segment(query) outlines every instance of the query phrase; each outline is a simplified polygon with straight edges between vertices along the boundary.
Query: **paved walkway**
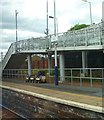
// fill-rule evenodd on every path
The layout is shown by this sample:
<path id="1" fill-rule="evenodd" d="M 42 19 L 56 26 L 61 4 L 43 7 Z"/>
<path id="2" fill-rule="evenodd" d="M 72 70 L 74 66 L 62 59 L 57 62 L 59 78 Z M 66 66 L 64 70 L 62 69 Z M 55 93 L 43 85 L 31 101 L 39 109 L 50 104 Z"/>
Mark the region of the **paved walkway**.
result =
<path id="1" fill-rule="evenodd" d="M 71 106 L 71 104 L 78 107 L 77 105 L 81 106 L 82 108 L 86 108 L 86 106 L 88 110 L 89 109 L 96 111 L 98 108 L 98 112 L 100 109 L 100 113 L 101 112 L 103 104 L 102 105 L 102 101 L 103 101 L 101 96 L 93 95 L 93 96 L 90 94 L 94 94 L 96 93 L 97 95 L 97 90 L 99 94 L 99 91 L 101 95 L 101 90 L 96 88 L 96 89 L 91 90 L 93 89 L 89 88 L 91 89 L 85 88 L 81 88 L 80 90 L 77 86 L 75 90 L 75 87 L 70 87 L 69 86 L 70 90 L 69 88 L 68 90 L 68 85 L 65 90 L 65 85 L 53 86 L 55 85 L 49 84 L 51 85 L 47 84 L 37 84 L 21 82 L 13 82 L 7 81 L 9 82 L 5 81 L 7 82 L 2 82 L 2 86 L 7 87 L 13 88 L 24 91 L 26 92 L 24 93 L 28 92 L 26 93 L 30 92 L 36 95 L 37 94 L 41 96 L 46 99 L 47 98 L 42 95 L 48 96 L 46 97 L 50 99 L 48 100 L 53 100 L 53 101 L 57 99 L 58 101 L 63 101 L 61 100 L 65 101 L 62 103 L 68 104 L 68 102 Z M 74 88 L 72 89 L 70 88 Z M 85 93 L 86 91 L 86 95 Z"/>

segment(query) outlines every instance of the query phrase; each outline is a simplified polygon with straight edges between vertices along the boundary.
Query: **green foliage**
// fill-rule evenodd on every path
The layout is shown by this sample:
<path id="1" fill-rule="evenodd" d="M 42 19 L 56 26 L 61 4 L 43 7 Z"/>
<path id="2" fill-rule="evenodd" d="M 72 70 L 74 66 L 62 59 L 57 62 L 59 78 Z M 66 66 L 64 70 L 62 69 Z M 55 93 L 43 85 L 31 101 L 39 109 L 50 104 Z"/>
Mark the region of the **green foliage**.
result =
<path id="1" fill-rule="evenodd" d="M 68 31 L 78 30 L 84 28 L 88 27 L 90 25 L 82 24 L 78 24 L 74 25 L 74 27 L 71 27 Z"/>

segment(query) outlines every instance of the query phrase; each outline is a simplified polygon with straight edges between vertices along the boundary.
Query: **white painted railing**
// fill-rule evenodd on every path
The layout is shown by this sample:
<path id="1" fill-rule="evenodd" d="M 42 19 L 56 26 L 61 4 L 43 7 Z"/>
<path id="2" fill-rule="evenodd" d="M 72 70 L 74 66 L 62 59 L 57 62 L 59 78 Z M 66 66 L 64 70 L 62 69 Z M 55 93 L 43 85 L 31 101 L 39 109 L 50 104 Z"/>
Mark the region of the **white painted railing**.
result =
<path id="1" fill-rule="evenodd" d="M 48 47 L 48 39 L 45 37 L 41 37 L 37 38 L 33 38 L 25 40 L 18 41 L 17 46 L 18 52 L 26 51 L 33 50 L 47 49 Z"/>
<path id="2" fill-rule="evenodd" d="M 2 61 L 2 69 L 4 69 L 11 56 L 11 55 L 15 53 L 15 43 L 12 43 L 9 48 L 5 56 Z"/>
<path id="3" fill-rule="evenodd" d="M 95 45 L 99 45 L 104 44 L 104 39 L 101 38 L 103 38 L 102 33 L 102 23 L 98 23 L 100 24 L 95 24 L 88 27 L 80 30 L 70 31 L 67 32 L 62 34 L 62 33 L 58 35 L 58 42 L 57 46 L 60 47 L 70 47 L 74 46 L 72 47 L 79 46 L 86 46 Z"/>

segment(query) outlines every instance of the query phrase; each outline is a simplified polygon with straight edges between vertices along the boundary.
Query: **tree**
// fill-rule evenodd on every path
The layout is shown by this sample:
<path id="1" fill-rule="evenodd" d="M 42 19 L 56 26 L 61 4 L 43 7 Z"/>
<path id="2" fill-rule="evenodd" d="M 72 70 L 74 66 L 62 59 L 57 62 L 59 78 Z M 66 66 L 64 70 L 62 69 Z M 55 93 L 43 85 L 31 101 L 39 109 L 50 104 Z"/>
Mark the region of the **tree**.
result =
<path id="1" fill-rule="evenodd" d="M 84 28 L 88 27 L 90 25 L 82 24 L 78 24 L 74 25 L 74 27 L 71 27 L 68 31 L 78 30 Z"/>

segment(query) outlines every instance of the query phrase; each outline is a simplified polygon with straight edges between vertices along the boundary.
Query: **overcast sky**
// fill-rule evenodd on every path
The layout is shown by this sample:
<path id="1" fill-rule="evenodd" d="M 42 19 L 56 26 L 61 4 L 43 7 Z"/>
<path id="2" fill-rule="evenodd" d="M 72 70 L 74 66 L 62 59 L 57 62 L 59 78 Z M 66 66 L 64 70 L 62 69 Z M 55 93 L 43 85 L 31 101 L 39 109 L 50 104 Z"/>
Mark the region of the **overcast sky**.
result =
<path id="1" fill-rule="evenodd" d="M 34 37 L 45 36 L 44 32 L 46 29 L 46 2 L 47 0 L 0 0 L 0 43 L 0 52 L 3 51 L 3 52 L 7 51 L 7 50 L 11 43 L 15 42 L 15 10 L 19 11 L 18 12 L 18 40 L 26 39 L 29 38 Z M 56 0 L 56 16 L 58 19 L 58 31 L 61 32 L 66 32 L 72 26 L 73 26 L 78 23 L 80 24 L 84 23 L 85 24 L 90 24 L 90 14 L 89 3 L 85 2 L 84 2 L 81 0 Z M 91 2 L 92 8 L 92 18 L 94 23 L 98 23 L 101 21 L 102 15 L 102 1 L 104 1 L 104 0 L 88 0 Z M 53 1 L 55 0 L 48 0 L 49 3 L 49 15 L 53 16 Z M 49 32 L 50 34 L 53 33 L 53 28 L 54 30 L 53 23 L 54 21 L 51 19 L 49 19 Z"/>

